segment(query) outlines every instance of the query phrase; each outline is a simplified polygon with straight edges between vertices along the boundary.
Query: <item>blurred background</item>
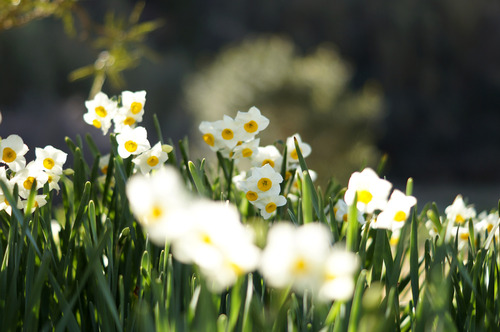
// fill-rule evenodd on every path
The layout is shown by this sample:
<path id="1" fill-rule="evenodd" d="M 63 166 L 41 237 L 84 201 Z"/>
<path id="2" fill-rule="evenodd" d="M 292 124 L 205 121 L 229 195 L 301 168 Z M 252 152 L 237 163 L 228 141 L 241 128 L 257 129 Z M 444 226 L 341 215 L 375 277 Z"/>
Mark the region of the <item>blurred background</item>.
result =
<path id="1" fill-rule="evenodd" d="M 423 202 L 436 201 L 443 210 L 460 193 L 479 209 L 496 208 L 500 194 L 500 3 L 486 0 L 381 1 L 341 0 L 196 0 L 146 1 L 141 13 L 136 1 L 115 0 L 57 1 L 2 1 L 0 8 L 0 109 L 3 116 L 0 135 L 19 134 L 31 150 L 50 144 L 66 151 L 64 136 L 72 138 L 90 132 L 106 154 L 110 139 L 83 122 L 84 103 L 98 86 L 110 96 L 119 94 L 122 90 L 147 90 L 145 125 L 151 142 L 157 140 L 152 125 L 153 113 L 157 114 L 165 136 L 176 142 L 188 135 L 193 157 L 201 158 L 212 153 L 203 144 L 197 128 L 201 120 L 214 121 L 255 105 L 272 123 L 261 135 L 261 145 L 271 144 L 298 132 L 313 149 L 307 165 L 319 174 L 318 184 L 324 187 L 331 176 L 346 185 L 350 173 L 367 165 L 375 168 L 383 155 L 387 155 L 386 176 L 397 188 L 404 190 L 407 177 L 414 177 L 414 195 Z"/>

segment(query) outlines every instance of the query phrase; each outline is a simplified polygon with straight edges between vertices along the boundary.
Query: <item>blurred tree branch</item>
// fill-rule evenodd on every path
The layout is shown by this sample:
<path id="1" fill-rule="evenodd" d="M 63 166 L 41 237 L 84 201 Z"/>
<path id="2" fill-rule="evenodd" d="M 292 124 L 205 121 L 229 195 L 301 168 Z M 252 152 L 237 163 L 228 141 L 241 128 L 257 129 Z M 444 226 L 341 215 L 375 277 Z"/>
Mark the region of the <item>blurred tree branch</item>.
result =
<path id="1" fill-rule="evenodd" d="M 61 19 L 67 36 L 74 37 L 78 34 L 81 40 L 90 41 L 90 47 L 99 52 L 96 60 L 91 64 L 76 69 L 69 74 L 70 81 L 92 77 L 93 81 L 89 98 L 93 98 L 95 94 L 101 90 L 105 80 L 109 78 L 111 85 L 116 88 L 123 88 L 125 81 L 123 77 L 123 72 L 136 67 L 143 57 L 155 57 L 154 52 L 143 44 L 149 33 L 162 26 L 162 20 L 155 20 L 144 22 L 139 22 L 145 3 L 141 1 L 137 3 L 128 17 L 119 16 L 113 11 L 108 11 L 102 24 L 92 21 L 85 8 L 79 5 L 78 0 L 0 0 L 0 32 L 22 26 L 36 20 L 51 17 Z M 78 25 L 74 22 L 76 17 Z"/>

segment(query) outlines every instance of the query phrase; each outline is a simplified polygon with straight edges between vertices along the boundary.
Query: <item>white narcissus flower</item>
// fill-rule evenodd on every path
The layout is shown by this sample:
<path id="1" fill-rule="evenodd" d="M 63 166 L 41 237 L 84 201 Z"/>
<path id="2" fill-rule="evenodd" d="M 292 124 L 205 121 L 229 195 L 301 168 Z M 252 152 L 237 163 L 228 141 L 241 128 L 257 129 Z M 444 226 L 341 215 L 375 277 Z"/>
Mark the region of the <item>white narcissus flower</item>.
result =
<path id="1" fill-rule="evenodd" d="M 29 195 L 36 180 L 36 188 L 33 189 L 37 190 L 43 188 L 44 184 L 48 181 L 48 174 L 43 171 L 42 169 L 38 168 L 36 164 L 32 161 L 23 169 L 16 173 L 14 177 L 10 180 L 14 183 L 18 184 L 19 196 L 26 199 Z"/>
<path id="2" fill-rule="evenodd" d="M 115 126 L 114 132 L 117 133 L 122 132 L 124 128 L 128 127 L 133 128 L 141 121 L 144 113 L 144 107 L 146 99 L 146 91 L 141 91 L 134 92 L 128 91 L 123 91 L 121 94 L 121 99 L 122 107 L 119 108 L 116 115 L 113 119 Z"/>
<path id="3" fill-rule="evenodd" d="M 297 133 L 287 138 L 286 142 L 287 150 L 287 162 L 291 168 L 296 166 L 299 162 L 297 150 L 296 150 L 294 138 L 297 139 L 298 145 L 303 157 L 305 158 L 309 156 L 312 150 L 309 144 L 303 142 L 299 134 Z"/>
<path id="4" fill-rule="evenodd" d="M 20 136 L 13 134 L 0 141 L 0 148 L 1 162 L 7 164 L 12 171 L 17 172 L 24 168 L 26 164 L 26 160 L 24 156 L 29 149 Z"/>
<path id="5" fill-rule="evenodd" d="M 221 138 L 218 132 L 214 127 L 213 122 L 206 121 L 202 121 L 199 126 L 199 130 L 203 135 L 202 137 L 204 142 L 209 146 L 211 150 L 215 152 L 225 148 L 226 147 Z"/>
<path id="6" fill-rule="evenodd" d="M 252 156 L 252 166 L 257 167 L 261 167 L 265 165 L 265 164 L 269 164 L 276 172 L 281 172 L 283 158 L 281 154 L 277 148 L 273 145 L 269 145 L 264 147 L 258 147 L 257 154 Z"/>
<path id="7" fill-rule="evenodd" d="M 243 142 L 234 147 L 230 154 L 230 158 L 234 159 L 237 163 L 243 160 L 249 160 L 255 155 L 258 153 L 258 148 L 260 141 L 260 139 L 256 139 L 244 142 Z"/>
<path id="8" fill-rule="evenodd" d="M 35 151 L 36 158 L 35 161 L 36 165 L 41 169 L 49 173 L 57 175 L 61 175 L 63 170 L 63 166 L 66 161 L 68 154 L 50 145 L 49 145 L 44 148 L 36 148 Z"/>
<path id="9" fill-rule="evenodd" d="M 143 174 L 147 174 L 154 169 L 159 169 L 168 159 L 168 154 L 163 151 L 161 142 L 157 142 L 151 149 L 147 150 L 140 154 L 132 160 L 135 165 L 140 169 Z"/>
<path id="10" fill-rule="evenodd" d="M 95 95 L 94 99 L 84 102 L 88 112 L 83 115 L 83 117 L 85 122 L 99 129 L 101 129 L 104 135 L 107 133 L 112 124 L 112 120 L 116 114 L 118 105 L 116 101 L 111 100 L 105 93 L 100 92 Z"/>
<path id="11" fill-rule="evenodd" d="M 316 223 L 311 223 L 296 227 L 290 223 L 282 222 L 273 225 L 269 231 L 267 239 L 267 244 L 262 254 L 260 270 L 265 280 L 271 287 L 284 288 L 291 285 L 296 291 L 301 292 L 307 289 L 317 292 L 323 282 L 325 262 L 330 255 L 331 243 L 331 232 L 324 224 Z"/>
<path id="12" fill-rule="evenodd" d="M 123 159 L 127 158 L 132 155 L 137 155 L 144 152 L 150 148 L 150 144 L 147 138 L 147 130 L 143 127 L 137 127 L 135 128 L 125 128 L 121 133 L 117 134 L 116 138 L 118 145 L 118 153 Z"/>
<path id="13" fill-rule="evenodd" d="M 411 208 L 415 205 L 417 201 L 415 197 L 406 195 L 399 190 L 395 189 L 392 194 L 385 208 L 377 217 L 371 225 L 372 228 L 378 228 L 385 229 L 394 230 L 402 228 L 409 215 Z"/>
<path id="14" fill-rule="evenodd" d="M 110 155 L 109 153 L 100 157 L 99 162 L 99 168 L 102 174 L 106 175 L 108 170 L 110 159 Z"/>
<path id="15" fill-rule="evenodd" d="M 352 298 L 355 286 L 354 277 L 359 268 L 359 260 L 357 255 L 344 249 L 337 248 L 333 248 L 330 253 L 326 261 L 324 271 L 324 278 L 318 293 L 319 299 L 324 301 L 339 300 L 344 301 Z"/>
<path id="16" fill-rule="evenodd" d="M 202 273 L 212 285 L 215 290 L 219 291 L 233 284 L 239 276 L 254 270 L 258 264 L 261 251 L 253 244 L 253 233 L 240 222 L 240 218 L 237 208 L 230 204 L 199 199 L 195 201 L 186 212 L 189 216 L 189 226 L 183 234 L 176 238 L 172 244 L 172 251 L 175 258 L 187 264 L 193 263 L 199 266 Z"/>
<path id="17" fill-rule="evenodd" d="M 287 203 L 287 199 L 281 195 L 267 195 L 253 202 L 256 207 L 260 209 L 261 216 L 265 219 L 268 219 L 275 214 L 277 207 L 283 206 Z"/>
<path id="18" fill-rule="evenodd" d="M 384 179 L 380 179 L 376 173 L 371 168 L 366 168 L 361 172 L 354 172 L 349 179 L 347 191 L 344 196 L 344 200 L 349 206 L 353 204 L 355 195 L 357 192 L 357 208 L 364 213 L 372 213 L 376 210 L 383 210 L 386 206 L 389 193 L 393 185 L 388 181 Z"/>
<path id="19" fill-rule="evenodd" d="M 35 195 L 34 199 L 34 203 L 31 209 L 30 213 L 33 213 L 36 209 L 41 207 L 45 205 L 47 202 L 46 195 Z M 25 209 L 27 208 L 28 200 L 24 200 L 20 202 L 20 208 Z"/>
<path id="20" fill-rule="evenodd" d="M 340 223 L 347 222 L 348 218 L 349 208 L 348 206 L 343 199 L 339 199 L 336 203 L 333 208 L 334 214 L 334 219 L 338 222 Z M 357 210 L 357 220 L 360 224 L 364 225 L 366 222 L 361 211 Z"/>
<path id="21" fill-rule="evenodd" d="M 222 142 L 225 147 L 231 150 L 240 142 L 244 141 L 242 134 L 243 130 L 230 116 L 224 115 L 223 119 L 211 123 L 216 132 L 215 141 Z"/>
<path id="22" fill-rule="evenodd" d="M 242 184 L 245 190 L 247 199 L 251 202 L 256 201 L 259 197 L 264 196 L 271 196 L 278 195 L 280 191 L 280 184 L 283 180 L 282 176 L 272 168 L 269 164 L 265 164 L 264 166 L 260 167 L 256 167 L 251 169 L 251 175 L 247 179 L 244 184 Z"/>
<path id="23" fill-rule="evenodd" d="M 447 219 L 452 223 L 456 225 L 464 225 L 468 220 L 476 217 L 476 211 L 472 205 L 466 206 L 464 201 L 461 195 L 457 195 L 454 201 L 450 206 L 446 207 L 445 212 Z"/>
<path id="24" fill-rule="evenodd" d="M 189 206 L 192 202 L 192 196 L 187 190 L 184 182 L 180 174 L 174 167 L 168 166 L 163 166 L 159 169 L 150 175 L 137 174 L 131 177 L 126 186 L 126 192 L 132 212 L 142 227 L 144 227 L 152 242 L 163 247 L 166 241 L 171 241 L 184 232 L 188 225 L 187 219 L 185 211 L 189 210 Z"/>
<path id="25" fill-rule="evenodd" d="M 258 133 L 266 128 L 269 124 L 269 119 L 261 115 L 260 110 L 254 106 L 249 109 L 249 112 L 244 112 L 238 111 L 234 121 L 239 124 L 242 128 L 241 133 L 241 137 L 243 141 L 249 140 L 254 138 Z"/>

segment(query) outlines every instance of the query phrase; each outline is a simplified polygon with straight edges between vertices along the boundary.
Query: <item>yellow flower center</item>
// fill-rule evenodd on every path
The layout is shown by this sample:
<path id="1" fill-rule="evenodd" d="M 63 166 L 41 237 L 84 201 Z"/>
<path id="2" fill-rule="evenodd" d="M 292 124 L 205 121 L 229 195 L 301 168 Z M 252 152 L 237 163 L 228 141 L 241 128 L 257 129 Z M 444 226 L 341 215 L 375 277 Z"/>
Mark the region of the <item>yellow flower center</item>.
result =
<path id="1" fill-rule="evenodd" d="M 240 266 L 233 262 L 230 262 L 229 265 L 232 271 L 238 276 L 243 275 L 244 273 L 244 271 Z"/>
<path id="2" fill-rule="evenodd" d="M 250 201 L 254 201 L 258 199 L 258 194 L 256 192 L 252 191 L 248 191 L 246 194 L 246 198 Z"/>
<path id="3" fill-rule="evenodd" d="M 344 214 L 342 218 L 344 222 L 347 222 L 348 218 L 348 214 Z"/>
<path id="4" fill-rule="evenodd" d="M 123 122 L 124 125 L 128 125 L 129 126 L 133 125 L 136 121 L 133 117 L 127 117 Z"/>
<path id="5" fill-rule="evenodd" d="M 373 197 L 371 193 L 369 191 L 365 190 L 362 190 L 357 192 L 358 194 L 358 201 L 364 203 L 364 204 L 368 204 L 372 199 Z"/>
<path id="6" fill-rule="evenodd" d="M 289 180 L 291 178 L 292 174 L 290 171 L 286 171 L 285 176 L 285 180 Z"/>
<path id="7" fill-rule="evenodd" d="M 272 181 L 268 178 L 262 178 L 258 181 L 257 185 L 258 189 L 264 192 L 270 190 L 272 186 Z"/>
<path id="8" fill-rule="evenodd" d="M 234 135 L 233 131 L 231 129 L 227 128 L 222 131 L 221 135 L 224 140 L 229 140 L 233 139 Z"/>
<path id="9" fill-rule="evenodd" d="M 492 233 L 491 232 L 493 228 L 493 224 L 488 224 L 487 229 L 488 233 Z"/>
<path id="10" fill-rule="evenodd" d="M 104 174 L 107 174 L 108 169 L 108 165 L 106 165 L 101 168 L 101 172 Z"/>
<path id="11" fill-rule="evenodd" d="M 158 206 L 153 206 L 152 210 L 151 211 L 151 215 L 155 220 L 163 215 L 163 210 Z"/>
<path id="12" fill-rule="evenodd" d="M 258 130 L 258 124 L 254 121 L 252 120 L 244 124 L 244 128 L 246 132 L 251 133 L 253 133 Z"/>
<path id="13" fill-rule="evenodd" d="M 33 177 L 28 177 L 23 183 L 23 187 L 27 190 L 31 190 L 33 184 L 35 180 L 35 178 Z"/>
<path id="14" fill-rule="evenodd" d="M 457 215 L 455 221 L 456 223 L 463 224 L 465 221 L 464 217 L 462 215 L 458 214 Z"/>
<path id="15" fill-rule="evenodd" d="M 130 110 L 132 114 L 138 114 L 142 109 L 143 105 L 141 103 L 137 102 L 133 102 L 131 105 Z"/>
<path id="16" fill-rule="evenodd" d="M 13 162 L 16 158 L 17 156 L 16 152 L 12 149 L 8 147 L 6 147 L 5 149 L 4 147 L 3 153 L 2 160 L 7 163 Z"/>
<path id="17" fill-rule="evenodd" d="M 250 157 L 253 153 L 253 152 L 250 148 L 246 148 L 242 150 L 242 156 L 246 158 Z"/>
<path id="18" fill-rule="evenodd" d="M 99 106 L 95 108 L 95 111 L 96 115 L 103 118 L 106 117 L 107 113 L 106 109 L 102 106 Z"/>
<path id="19" fill-rule="evenodd" d="M 307 262 L 302 258 L 300 258 L 296 260 L 293 266 L 293 270 L 294 274 L 304 274 L 307 270 L 308 269 Z"/>
<path id="20" fill-rule="evenodd" d="M 137 143 L 133 141 L 129 140 L 130 141 L 125 142 L 124 146 L 127 151 L 131 153 L 135 152 L 137 149 Z"/>
<path id="21" fill-rule="evenodd" d="M 399 211 L 395 214 L 394 219 L 397 222 L 402 222 L 406 220 L 407 218 L 407 217 L 406 213 L 402 211 Z"/>
<path id="22" fill-rule="evenodd" d="M 203 234 L 202 237 L 202 242 L 208 245 L 212 244 L 212 240 L 210 236 L 207 234 Z"/>
<path id="23" fill-rule="evenodd" d="M 147 160 L 147 164 L 152 167 L 153 167 L 157 165 L 159 161 L 158 157 L 154 156 L 150 156 Z"/>
<path id="24" fill-rule="evenodd" d="M 264 161 L 263 159 L 262 166 L 263 166 L 267 164 L 268 164 L 272 167 L 274 168 L 275 164 L 273 160 L 269 159 L 265 159 Z"/>
<path id="25" fill-rule="evenodd" d="M 291 158 L 295 160 L 298 160 L 298 154 L 296 149 L 294 149 L 290 154 Z"/>
<path id="26" fill-rule="evenodd" d="M 55 163 L 53 159 L 51 158 L 45 158 L 43 161 L 43 166 L 48 169 L 52 169 L 54 167 Z"/>
<path id="27" fill-rule="evenodd" d="M 464 240 L 468 240 L 469 236 L 469 234 L 467 233 L 463 233 L 459 234 L 459 236 L 462 240 L 466 241 Z"/>
<path id="28" fill-rule="evenodd" d="M 391 237 L 389 241 L 390 245 L 393 246 L 397 245 L 399 241 L 399 237 Z"/>
<path id="29" fill-rule="evenodd" d="M 212 146 L 213 147 L 215 142 L 214 137 L 212 134 L 208 133 L 206 134 L 204 134 L 203 137 L 204 142 L 210 146 Z"/>
<path id="30" fill-rule="evenodd" d="M 268 213 L 272 213 L 276 210 L 277 206 L 274 202 L 269 202 L 271 203 L 268 203 L 265 207 L 266 212 Z"/>

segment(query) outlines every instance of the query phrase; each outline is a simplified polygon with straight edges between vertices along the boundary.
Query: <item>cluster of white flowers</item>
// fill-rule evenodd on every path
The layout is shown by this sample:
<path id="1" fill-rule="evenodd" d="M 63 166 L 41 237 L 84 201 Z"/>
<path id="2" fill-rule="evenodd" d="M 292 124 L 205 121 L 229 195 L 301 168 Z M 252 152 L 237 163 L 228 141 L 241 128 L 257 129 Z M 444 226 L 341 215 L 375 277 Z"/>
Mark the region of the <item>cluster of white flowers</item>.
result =
<path id="1" fill-rule="evenodd" d="M 0 138 L 0 181 L 4 181 L 11 194 L 16 184 L 18 189 L 18 197 L 14 197 L 17 201 L 17 208 L 22 209 L 26 208 L 27 204 L 27 200 L 32 190 L 39 190 L 48 184 L 48 189 L 58 191 L 60 188 L 58 183 L 63 171 L 63 166 L 66 161 L 67 157 L 66 153 L 50 145 L 43 148 L 36 147 L 35 152 L 36 160 L 26 163 L 25 155 L 29 150 L 21 137 L 17 135 L 13 134 L 4 139 Z M 2 189 L 0 187 L 0 211 L 4 209 L 9 216 L 12 212 L 12 207 L 9 203 Z M 46 204 L 46 194 L 37 194 L 35 196 L 35 201 L 31 211 Z"/>
<path id="2" fill-rule="evenodd" d="M 335 215 L 336 220 L 341 220 L 336 214 L 342 215 L 342 220 L 347 220 L 347 206 L 351 206 L 354 202 L 356 196 L 357 197 L 358 221 L 363 224 L 366 217 L 372 221 L 370 227 L 374 228 L 387 229 L 396 232 L 402 228 L 410 213 L 411 208 L 415 205 L 417 201 L 415 197 L 406 195 L 396 188 L 389 197 L 392 185 L 389 181 L 382 179 L 370 168 L 366 168 L 361 172 L 354 172 L 349 179 L 347 191 L 345 192 L 344 199 L 346 206 L 343 206 L 344 202 L 338 203 Z M 361 219 L 359 215 L 363 216 Z"/>
<path id="3" fill-rule="evenodd" d="M 123 91 L 119 97 L 109 98 L 105 93 L 101 92 L 97 93 L 93 99 L 85 102 L 85 105 L 88 111 L 83 116 L 85 122 L 92 125 L 97 128 L 101 129 L 104 135 L 107 134 L 112 125 L 118 145 L 118 153 L 123 159 L 133 156 L 132 162 L 135 164 L 135 171 L 139 170 L 141 173 L 146 174 L 152 170 L 157 169 L 168 160 L 168 154 L 173 148 L 168 145 L 162 145 L 160 141 L 152 147 L 147 137 L 147 129 L 138 125 L 142 120 L 144 113 L 144 107 L 146 100 L 146 91 L 139 91 L 135 92 L 127 91 Z M 109 161 L 109 155 L 105 155 L 103 160 Z M 101 164 L 101 169 L 104 170 L 107 164 Z"/>
<path id="4" fill-rule="evenodd" d="M 251 229 L 242 224 L 236 207 L 226 202 L 217 202 L 194 196 L 187 189 L 178 171 L 171 166 L 165 166 L 149 176 L 138 174 L 133 176 L 127 184 L 126 192 L 133 212 L 139 222 L 145 229 L 151 241 L 162 246 L 168 242 L 176 259 L 187 264 L 196 264 L 214 290 L 220 291 L 234 284 L 238 277 L 258 269 L 273 288 L 285 288 L 291 285 L 298 292 L 309 290 L 323 300 L 343 300 L 351 297 L 354 289 L 353 275 L 358 271 L 357 255 L 331 246 L 331 234 L 327 227 L 322 224 L 316 223 L 296 227 L 289 223 L 279 223 L 271 228 L 265 249 L 261 251 L 254 243 L 254 234 Z"/>
<path id="5" fill-rule="evenodd" d="M 444 234 L 446 240 L 450 242 L 456 240 L 458 245 L 459 250 L 465 249 L 470 241 L 473 246 L 478 244 L 482 247 L 489 248 L 492 239 L 498 240 L 500 237 L 500 218 L 498 212 L 490 212 L 484 211 L 478 214 L 473 205 L 466 205 L 462 196 L 457 195 L 452 204 L 446 207 L 444 216 L 438 221 L 446 228 Z M 433 237 L 439 235 L 435 224 L 429 219 L 426 223 L 429 234 Z M 469 227 L 469 222 L 472 222 L 474 237 L 472 240 Z"/>
<path id="6" fill-rule="evenodd" d="M 249 170 L 240 169 L 241 173 L 233 179 L 238 189 L 244 192 L 246 197 L 250 203 L 259 209 L 262 217 L 268 219 L 275 214 L 277 207 L 285 205 L 287 201 L 285 197 L 280 194 L 280 185 L 284 180 L 280 173 L 282 168 L 283 156 L 274 144 L 260 147 L 260 139 L 255 136 L 269 125 L 269 120 L 263 116 L 258 108 L 252 106 L 248 112 L 238 111 L 234 119 L 226 115 L 220 120 L 212 122 L 204 121 L 200 124 L 199 129 L 203 135 L 203 139 L 213 151 L 220 152 L 224 157 L 235 160 L 236 164 L 243 165 L 242 161 L 248 161 L 250 166 Z M 309 144 L 302 142 L 300 134 L 295 134 L 286 139 L 287 155 L 286 173 L 288 178 L 295 171 L 299 176 L 303 176 L 299 166 L 298 151 L 296 151 L 295 140 L 297 140 L 300 150 L 304 158 L 312 152 Z"/>

